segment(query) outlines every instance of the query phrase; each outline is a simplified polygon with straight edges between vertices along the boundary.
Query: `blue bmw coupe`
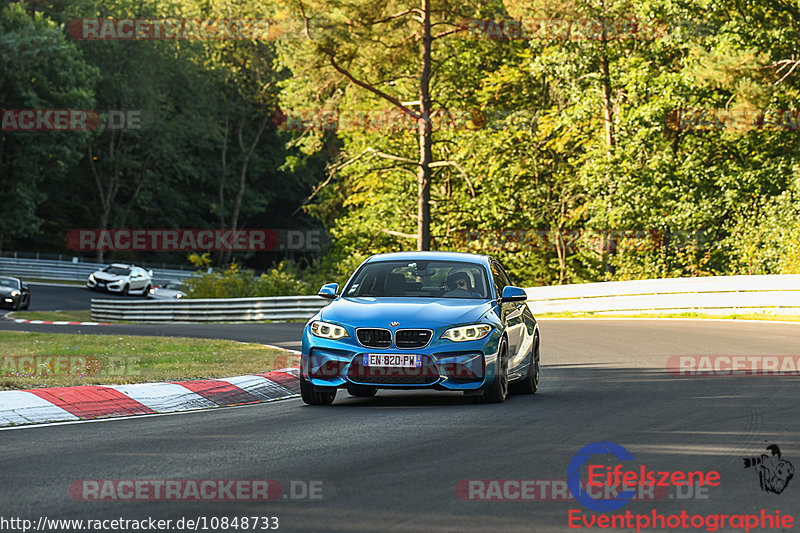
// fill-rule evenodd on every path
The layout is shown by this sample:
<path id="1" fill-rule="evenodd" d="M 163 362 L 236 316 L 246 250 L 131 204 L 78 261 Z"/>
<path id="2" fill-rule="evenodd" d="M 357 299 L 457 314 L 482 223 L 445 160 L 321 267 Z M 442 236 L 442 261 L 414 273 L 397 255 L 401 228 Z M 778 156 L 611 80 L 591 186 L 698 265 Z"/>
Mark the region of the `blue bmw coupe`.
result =
<path id="1" fill-rule="evenodd" d="M 332 404 L 339 388 L 345 388 L 351 396 L 373 397 L 379 389 L 429 389 L 461 391 L 487 402 L 504 402 L 509 391 L 530 394 L 537 392 L 540 366 L 538 325 L 526 302 L 524 289 L 513 286 L 500 263 L 490 256 L 445 252 L 405 252 L 376 255 L 364 261 L 350 278 L 340 294 L 336 283 L 323 286 L 318 295 L 333 301 L 306 323 L 303 334 L 300 386 L 303 402 L 314 405 Z"/>

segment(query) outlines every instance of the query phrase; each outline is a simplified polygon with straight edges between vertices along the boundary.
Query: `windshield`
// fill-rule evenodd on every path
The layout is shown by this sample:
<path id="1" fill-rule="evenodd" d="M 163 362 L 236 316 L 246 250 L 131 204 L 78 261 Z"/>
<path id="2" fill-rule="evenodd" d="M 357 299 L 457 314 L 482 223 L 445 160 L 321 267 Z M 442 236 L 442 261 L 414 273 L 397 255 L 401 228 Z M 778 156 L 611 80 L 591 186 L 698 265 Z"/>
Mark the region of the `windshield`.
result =
<path id="1" fill-rule="evenodd" d="M 20 283 L 16 279 L 8 278 L 0 278 L 0 286 L 8 287 L 16 289 L 20 289 Z"/>
<path id="2" fill-rule="evenodd" d="M 103 271 L 114 275 L 125 276 L 129 275 L 131 271 L 130 269 L 112 266 L 104 268 Z"/>
<path id="3" fill-rule="evenodd" d="M 410 297 L 443 298 L 488 298 L 487 280 L 484 268 L 479 264 L 450 261 L 382 261 L 367 264 L 359 272 L 343 293 L 345 297 Z"/>
<path id="4" fill-rule="evenodd" d="M 167 289 L 179 291 L 183 291 L 183 285 L 180 283 L 169 282 L 164 284 L 163 289 Z"/>

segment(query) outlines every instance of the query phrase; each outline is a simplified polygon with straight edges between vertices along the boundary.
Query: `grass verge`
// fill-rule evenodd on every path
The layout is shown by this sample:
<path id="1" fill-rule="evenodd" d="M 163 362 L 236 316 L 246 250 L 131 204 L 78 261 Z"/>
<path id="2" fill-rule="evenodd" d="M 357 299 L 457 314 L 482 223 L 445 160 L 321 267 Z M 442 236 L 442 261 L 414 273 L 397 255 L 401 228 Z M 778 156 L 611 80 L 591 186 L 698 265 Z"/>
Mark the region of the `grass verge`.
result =
<path id="1" fill-rule="evenodd" d="M 758 320 L 800 322 L 800 315 L 788 315 L 759 313 L 749 314 L 737 314 L 717 315 L 692 312 L 676 313 L 665 313 L 661 314 L 657 313 L 641 314 L 604 314 L 588 312 L 586 313 L 574 313 L 566 312 L 564 313 L 542 313 L 534 315 L 538 318 L 650 318 L 692 318 L 711 319 Z"/>
<path id="2" fill-rule="evenodd" d="M 54 321 L 91 322 L 91 310 L 66 310 L 64 311 L 17 311 L 10 314 L 9 318 L 32 320 Z"/>
<path id="3" fill-rule="evenodd" d="M 296 364 L 296 358 L 287 352 L 258 345 L 225 340 L 159 337 L 89 335 L 0 331 L 0 390 L 83 385 L 108 385 L 132 383 L 222 378 L 240 375 L 266 372 Z"/>

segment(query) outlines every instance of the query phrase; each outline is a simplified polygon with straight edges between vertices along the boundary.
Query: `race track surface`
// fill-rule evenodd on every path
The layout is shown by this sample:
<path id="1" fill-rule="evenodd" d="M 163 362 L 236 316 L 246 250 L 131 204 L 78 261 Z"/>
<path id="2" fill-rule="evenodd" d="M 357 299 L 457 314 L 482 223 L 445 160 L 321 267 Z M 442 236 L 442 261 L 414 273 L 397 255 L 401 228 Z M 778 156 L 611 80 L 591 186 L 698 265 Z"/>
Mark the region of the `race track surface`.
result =
<path id="1" fill-rule="evenodd" d="M 342 391 L 332 407 L 309 407 L 296 400 L 185 414 L 0 431 L 0 455 L 4 469 L 0 495 L 4 516 L 88 519 L 212 517 L 277 516 L 281 531 L 513 532 L 567 531 L 570 510 L 580 510 L 584 518 L 599 516 L 570 499 L 562 501 L 464 501 L 455 492 L 461 480 L 548 480 L 565 480 L 570 459 L 583 447 L 595 441 L 610 441 L 625 447 L 635 458 L 625 470 L 642 465 L 654 471 L 718 471 L 721 484 L 688 497 L 671 486 L 659 501 L 632 501 L 615 513 L 652 513 L 733 514 L 765 511 L 800 518 L 800 472 L 779 495 L 762 491 L 756 469 L 744 469 L 742 458 L 770 454 L 765 447 L 777 443 L 784 458 L 800 468 L 800 380 L 796 377 L 681 377 L 665 372 L 669 356 L 800 355 L 800 326 L 751 322 L 596 320 L 551 320 L 541 322 L 543 370 L 540 392 L 533 396 L 514 396 L 500 405 L 477 405 L 455 393 L 381 392 L 373 399 L 348 398 Z M 79 501 L 68 492 L 71 483 L 84 479 L 274 479 L 281 483 L 284 494 L 308 481 L 321 482 L 321 499 L 295 501 L 281 498 L 271 502 L 117 501 Z M 611 456 L 596 456 L 595 464 L 618 464 Z M 244 326 L 265 327 L 262 342 L 275 342 L 269 336 L 271 324 Z"/>
<path id="2" fill-rule="evenodd" d="M 133 295 L 129 296 L 93 291 L 81 286 L 57 285 L 30 283 L 31 298 L 30 311 L 77 310 L 90 309 L 91 299 L 145 299 L 146 297 Z"/>

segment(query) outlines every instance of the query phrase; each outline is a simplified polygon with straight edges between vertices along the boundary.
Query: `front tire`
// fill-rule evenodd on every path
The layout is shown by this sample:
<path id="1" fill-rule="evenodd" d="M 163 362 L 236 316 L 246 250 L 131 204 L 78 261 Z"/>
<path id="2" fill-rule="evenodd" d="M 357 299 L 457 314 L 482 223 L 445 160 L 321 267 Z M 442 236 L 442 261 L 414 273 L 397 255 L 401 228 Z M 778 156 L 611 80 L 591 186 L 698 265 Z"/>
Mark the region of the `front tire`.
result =
<path id="1" fill-rule="evenodd" d="M 125 284 L 121 293 L 124 296 L 128 296 L 129 294 L 129 289 L 130 289 L 128 284 Z"/>
<path id="2" fill-rule="evenodd" d="M 539 358 L 539 335 L 537 333 L 534 339 L 531 354 L 531 360 L 527 375 L 524 379 L 519 382 L 512 385 L 512 392 L 522 394 L 534 394 L 537 392 L 538 388 L 540 372 Z"/>
<path id="3" fill-rule="evenodd" d="M 332 387 L 330 391 L 325 391 L 321 392 L 314 387 L 311 383 L 301 376 L 300 381 L 301 397 L 304 403 L 311 405 L 331 405 L 336 397 L 337 389 Z"/>
<path id="4" fill-rule="evenodd" d="M 508 394 L 508 369 L 507 344 L 505 339 L 503 339 L 498 350 L 498 368 L 495 375 L 495 378 L 491 386 L 484 391 L 482 398 L 483 403 L 500 403 L 504 402 Z"/>

